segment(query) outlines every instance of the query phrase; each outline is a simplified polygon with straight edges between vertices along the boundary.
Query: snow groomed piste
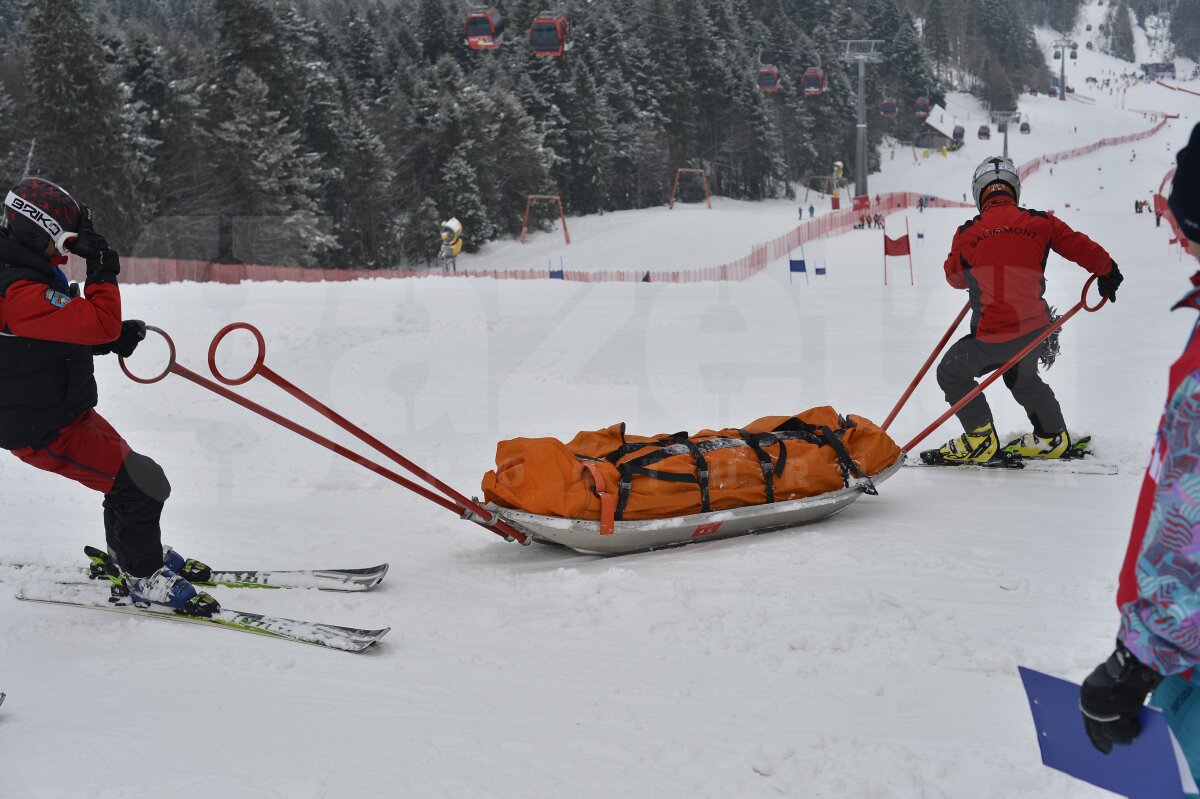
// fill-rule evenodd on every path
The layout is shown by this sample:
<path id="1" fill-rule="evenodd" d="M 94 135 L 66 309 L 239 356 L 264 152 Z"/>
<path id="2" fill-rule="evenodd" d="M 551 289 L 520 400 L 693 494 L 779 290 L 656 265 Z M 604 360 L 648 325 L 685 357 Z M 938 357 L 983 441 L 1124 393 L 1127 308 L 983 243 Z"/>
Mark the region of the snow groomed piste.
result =
<path id="1" fill-rule="evenodd" d="M 240 322 L 225 326 L 213 338 L 208 351 L 208 367 L 221 386 L 178 363 L 173 339 L 159 327 L 146 327 L 164 338 L 168 347 L 168 363 L 159 373 L 149 377 L 137 376 L 121 358 L 121 368 L 135 383 L 154 384 L 171 374 L 187 379 L 376 473 L 510 541 L 527 544 L 532 541 L 559 544 L 587 554 L 620 554 L 769 531 L 817 521 L 845 509 L 865 493 L 876 494 L 875 486 L 894 474 L 904 460 L 892 443 L 892 454 L 871 473 L 861 469 L 841 444 L 847 430 L 832 431 L 825 425 L 814 434 L 797 416 L 791 422 L 806 428 L 802 434 L 765 433 L 779 448 L 775 463 L 781 472 L 788 456 L 783 438 L 802 438 L 837 451 L 844 487 L 795 499 L 666 517 L 636 520 L 613 520 L 611 511 L 595 520 L 547 516 L 469 499 L 266 366 L 266 342 L 261 332 L 251 324 Z M 224 387 L 245 384 L 260 375 L 431 486 L 426 487 Z M 241 377 L 226 377 L 217 366 L 217 350 L 224 339 L 237 329 L 252 333 L 258 350 L 251 368 Z M 749 441 L 722 443 L 721 448 L 742 443 L 759 455 L 767 487 L 771 485 L 773 464 L 760 445 Z M 697 453 L 697 478 L 706 481 L 709 476 L 702 457 Z M 860 421 L 891 444 L 890 437 L 866 420 Z M 594 483 L 592 490 L 605 506 L 604 486 Z M 654 472 L 648 476 L 670 482 L 671 475 Z M 636 455 L 642 450 L 638 445 L 625 455 Z M 701 491 L 708 505 L 706 482 Z M 593 467 L 591 474 L 600 479 Z"/>
<path id="2" fill-rule="evenodd" d="M 958 314 L 879 429 L 865 419 L 847 421 L 830 409 L 814 409 L 808 413 L 826 411 L 823 426 L 802 422 L 802 416 L 773 418 L 771 431 L 758 430 L 778 448 L 774 461 L 766 452 L 761 439 L 741 428 L 714 433 L 703 443 L 708 453 L 740 447 L 759 457 L 766 501 L 729 501 L 734 506 L 711 510 L 709 498 L 709 466 L 699 446 L 685 434 L 626 442 L 625 426 L 576 437 L 594 437 L 615 431 L 616 443 L 590 453 L 587 442 L 572 453 L 569 446 L 553 441 L 554 455 L 539 462 L 525 452 L 504 455 L 505 446 L 531 441 L 502 442 L 497 455 L 497 470 L 485 476 L 484 488 L 491 500 L 485 504 L 469 499 L 266 366 L 266 342 L 260 330 L 244 321 L 225 326 L 212 339 L 208 353 L 209 369 L 222 386 L 178 364 L 173 339 L 159 327 L 147 327 L 166 339 L 169 360 L 161 372 L 148 378 L 135 375 L 121 358 L 121 368 L 133 381 L 151 385 L 171 374 L 178 375 L 302 436 L 513 542 L 558 544 L 585 554 L 622 554 L 771 531 L 815 522 L 844 510 L 864 494 L 877 494 L 876 486 L 894 474 L 921 441 L 1082 310 L 1097 312 L 1106 301 L 1089 306 L 1086 295 L 1096 278 L 1086 281 L 1079 302 L 1012 358 L 900 449 L 881 461 L 876 454 L 874 469 L 863 467 L 865 453 L 847 453 L 844 438 L 872 429 L 892 444 L 885 432 L 965 316 L 966 307 Z M 428 484 L 428 488 L 224 387 L 246 384 L 260 375 Z M 809 446 L 827 446 L 835 452 L 844 486 L 776 502 L 771 486 L 785 466 L 789 446 L 801 446 L 800 438 Z M 622 518 L 637 475 L 660 487 L 685 482 L 698 486 L 701 512 L 647 514 L 641 519 Z M 527 485 L 555 500 L 567 491 L 566 484 L 535 475 L 539 468 L 552 479 L 565 461 L 576 465 L 574 481 L 585 487 L 584 497 L 596 500 L 589 519 L 532 512 L 538 502 L 523 493 Z M 226 337 L 237 329 L 251 333 L 258 349 L 252 366 L 240 377 L 226 377 L 217 366 L 217 350 Z M 689 463 L 686 472 L 647 468 L 675 455 Z M 779 433 L 789 424 L 801 426 L 803 433 Z M 1020 458 L 1006 458 L 1006 467 L 1023 468 Z M 517 476 L 503 486 L 505 469 Z M 801 472 L 808 481 L 816 480 L 812 470 Z M 600 468 L 610 466 L 607 480 Z"/>

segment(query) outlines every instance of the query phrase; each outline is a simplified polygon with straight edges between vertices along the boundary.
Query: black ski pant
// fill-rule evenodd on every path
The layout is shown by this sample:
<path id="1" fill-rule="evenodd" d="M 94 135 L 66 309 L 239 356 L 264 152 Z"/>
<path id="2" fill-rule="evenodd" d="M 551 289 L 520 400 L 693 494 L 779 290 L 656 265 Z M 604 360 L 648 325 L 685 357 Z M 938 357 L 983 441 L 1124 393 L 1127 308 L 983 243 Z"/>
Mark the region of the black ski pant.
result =
<path id="1" fill-rule="evenodd" d="M 1045 328 L 1010 341 L 997 343 L 980 341 L 973 335 L 967 335 L 953 344 L 938 365 L 937 379 L 947 402 L 954 405 L 978 386 L 976 379 L 1002 366 L 1042 332 Z M 1065 424 L 1060 405 L 1052 390 L 1038 375 L 1038 358 L 1042 348 L 1037 347 L 1003 375 L 1003 381 L 1025 411 L 1033 426 L 1034 432 L 1043 437 L 1050 437 L 1064 430 Z M 981 393 L 956 413 L 967 432 L 993 420 L 985 395 Z"/>

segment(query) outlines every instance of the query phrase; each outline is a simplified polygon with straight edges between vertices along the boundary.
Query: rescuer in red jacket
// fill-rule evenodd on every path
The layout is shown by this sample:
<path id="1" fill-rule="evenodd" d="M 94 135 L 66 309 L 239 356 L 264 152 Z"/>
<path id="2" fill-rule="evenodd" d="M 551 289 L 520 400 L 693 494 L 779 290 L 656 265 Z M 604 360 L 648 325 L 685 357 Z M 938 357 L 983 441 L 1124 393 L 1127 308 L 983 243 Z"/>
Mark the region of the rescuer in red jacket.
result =
<path id="1" fill-rule="evenodd" d="M 134 451 L 95 409 L 98 399 L 92 355 L 115 353 L 127 358 L 145 335 L 145 324 L 137 320 L 121 321 L 121 297 L 117 282 L 120 257 L 94 229 L 90 211 L 59 186 L 40 178 L 25 178 L 6 195 L 0 226 L 0 446 L 30 465 L 68 477 L 103 494 L 103 516 L 109 555 L 117 568 L 111 579 L 136 602 L 166 605 L 187 613 L 209 616 L 219 608 L 209 595 L 197 592 L 187 578 L 208 580 L 209 569 L 161 545 L 159 519 L 171 488 L 163 471 L 153 460 Z M 87 260 L 87 277 L 83 294 L 61 272 L 68 250 Z"/>
<path id="2" fill-rule="evenodd" d="M 1020 180 L 1012 161 L 996 156 L 985 160 L 975 171 L 972 187 L 979 214 L 958 229 L 944 267 L 949 285 L 968 291 L 972 311 L 971 332 L 951 346 L 937 368 L 937 380 L 951 406 L 957 403 L 978 385 L 975 379 L 1003 365 L 1052 324 L 1051 311 L 1044 298 L 1046 261 L 1052 250 L 1098 276 L 1099 293 L 1112 301 L 1123 278 L 1107 250 L 1048 213 L 1019 207 Z M 1034 430 L 1001 448 L 986 398 L 981 393 L 956 413 L 966 432 L 939 448 L 920 453 L 923 460 L 933 464 L 1002 463 L 1006 455 L 1027 458 L 1059 458 L 1070 454 L 1072 445 L 1058 400 L 1038 374 L 1038 360 L 1046 348 L 1036 348 L 1004 374 L 1003 381 L 1027 413 Z"/>

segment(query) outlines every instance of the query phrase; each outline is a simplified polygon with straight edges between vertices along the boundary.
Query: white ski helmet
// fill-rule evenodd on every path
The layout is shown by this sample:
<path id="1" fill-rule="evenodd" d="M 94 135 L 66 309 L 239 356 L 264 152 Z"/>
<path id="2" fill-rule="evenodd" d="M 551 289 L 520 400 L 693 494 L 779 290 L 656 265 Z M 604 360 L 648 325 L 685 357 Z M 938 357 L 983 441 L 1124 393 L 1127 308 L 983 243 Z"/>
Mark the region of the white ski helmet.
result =
<path id="1" fill-rule="evenodd" d="M 1010 159 L 997 156 L 993 156 L 984 160 L 975 170 L 972 183 L 972 193 L 977 209 L 981 204 L 981 198 L 984 188 L 996 182 L 1001 182 L 1007 185 L 1013 190 L 1015 198 L 1019 202 L 1021 186 L 1017 169 Z"/>

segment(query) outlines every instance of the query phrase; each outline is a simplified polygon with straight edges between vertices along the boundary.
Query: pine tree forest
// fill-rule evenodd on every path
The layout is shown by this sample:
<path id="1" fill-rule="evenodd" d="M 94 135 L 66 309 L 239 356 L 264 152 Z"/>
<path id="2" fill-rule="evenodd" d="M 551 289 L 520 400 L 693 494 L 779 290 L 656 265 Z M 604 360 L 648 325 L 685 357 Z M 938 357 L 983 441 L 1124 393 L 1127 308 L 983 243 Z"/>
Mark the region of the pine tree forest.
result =
<path id="1" fill-rule="evenodd" d="M 0 177 L 11 185 L 24 174 L 46 175 L 88 202 L 113 245 L 130 255 L 353 268 L 415 267 L 433 260 L 439 223 L 452 215 L 464 222 L 466 250 L 520 231 L 527 194 L 560 194 L 570 215 L 665 204 L 677 167 L 704 168 L 714 194 L 749 200 L 793 196 L 809 175 L 828 175 L 835 160 L 853 170 L 857 70 L 840 59 L 844 39 L 878 39 L 886 61 L 866 70 L 872 163 L 885 136 L 908 142 L 921 128 L 911 109 L 918 96 L 940 102 L 947 90 L 973 90 L 994 108 L 1012 108 L 1017 92 L 1048 86 L 1048 70 L 1031 34 L 1034 23 L 1068 28 L 1078 12 L 1079 0 L 565 0 L 552 10 L 569 16 L 575 45 L 561 57 L 534 56 L 526 32 L 546 0 L 509 0 L 499 7 L 506 22 L 504 46 L 472 51 L 463 40 L 463 20 L 473 5 L 456 0 L 19 0 L 0 4 Z M 812 66 L 825 71 L 825 94 L 805 97 L 799 79 Z M 755 80 L 763 65 L 779 69 L 782 90 L 764 94 Z M 883 97 L 896 97 L 901 112 L 894 120 L 879 117 Z"/>

